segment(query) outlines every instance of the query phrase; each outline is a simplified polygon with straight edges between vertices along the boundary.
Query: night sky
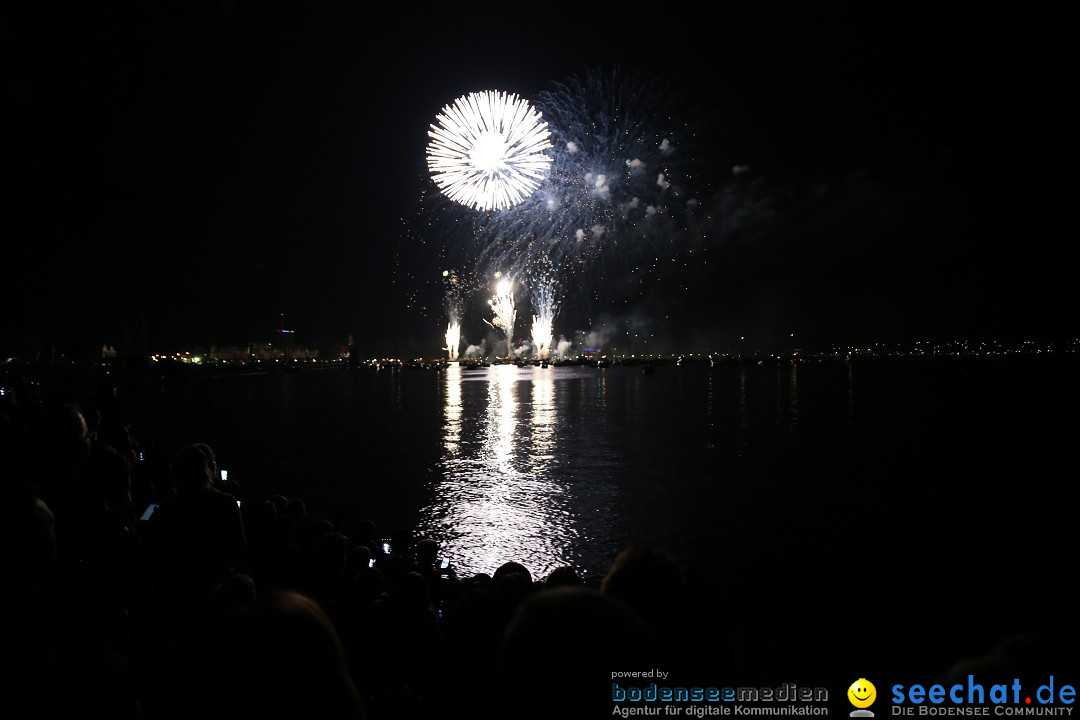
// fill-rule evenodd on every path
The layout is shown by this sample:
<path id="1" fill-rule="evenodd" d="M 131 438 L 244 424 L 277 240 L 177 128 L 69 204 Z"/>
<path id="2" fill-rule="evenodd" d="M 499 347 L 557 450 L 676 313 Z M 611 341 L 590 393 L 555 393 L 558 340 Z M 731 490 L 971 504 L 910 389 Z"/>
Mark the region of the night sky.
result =
<path id="1" fill-rule="evenodd" d="M 440 261 L 405 231 L 429 182 L 424 156 L 428 125 L 443 106 L 467 92 L 498 88 L 528 97 L 586 68 L 618 68 L 660 78 L 699 131 L 696 178 L 702 198 L 730 212 L 677 281 L 671 276 L 630 304 L 588 310 L 590 322 L 635 317 L 654 337 L 652 348 L 690 351 L 729 346 L 741 334 L 766 347 L 795 332 L 805 345 L 952 337 L 1046 338 L 1075 336 L 1074 226 L 1076 151 L 1074 40 L 1057 4 L 994 5 L 789 3 L 614 4 L 368 5 L 352 2 L 151 2 L 139 3 L 7 3 L 2 24 L 6 103 L 4 274 L 0 352 L 27 355 L 51 344 L 74 351 L 108 342 L 131 354 L 270 339 L 282 313 L 300 343 L 320 345 L 357 335 L 362 352 L 441 355 L 443 318 L 435 275 Z M 477 340 L 486 328 L 465 327 L 466 338 Z"/>

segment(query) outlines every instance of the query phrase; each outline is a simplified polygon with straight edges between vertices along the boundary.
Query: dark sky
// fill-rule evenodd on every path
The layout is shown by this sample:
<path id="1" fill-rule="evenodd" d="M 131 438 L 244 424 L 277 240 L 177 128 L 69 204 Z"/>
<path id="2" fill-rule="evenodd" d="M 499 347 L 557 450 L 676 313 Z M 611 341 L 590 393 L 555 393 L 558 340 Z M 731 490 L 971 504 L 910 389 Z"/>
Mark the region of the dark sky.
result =
<path id="1" fill-rule="evenodd" d="M 2 25 L 7 125 L 3 311 L 0 350 L 24 354 L 49 342 L 72 348 L 105 343 L 157 351 L 267 339 L 283 314 L 301 342 L 326 343 L 356 333 L 364 351 L 438 355 L 444 326 L 435 287 L 408 287 L 438 265 L 403 232 L 428 181 L 424 160 L 428 125 L 441 107 L 464 93 L 496 87 L 529 97 L 588 67 L 638 69 L 669 84 L 700 131 L 703 190 L 731 214 L 677 286 L 658 288 L 641 308 L 623 307 L 624 318 L 652 316 L 655 345 L 686 351 L 725 344 L 744 334 L 765 345 L 794 331 L 811 343 L 959 336 L 1036 337 L 1075 335 L 1072 247 L 1076 165 L 1074 43 L 1056 4 L 996 5 L 779 3 L 623 5 L 497 3 L 489 5 L 328 2 L 149 2 L 141 3 L 8 3 Z"/>

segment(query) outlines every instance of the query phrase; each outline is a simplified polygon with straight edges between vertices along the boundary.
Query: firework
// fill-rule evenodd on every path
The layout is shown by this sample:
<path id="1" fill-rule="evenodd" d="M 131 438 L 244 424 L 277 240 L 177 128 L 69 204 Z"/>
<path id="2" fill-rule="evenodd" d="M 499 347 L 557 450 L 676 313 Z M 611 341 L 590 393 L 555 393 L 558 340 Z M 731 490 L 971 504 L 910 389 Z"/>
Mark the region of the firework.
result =
<path id="1" fill-rule="evenodd" d="M 551 157 L 545 152 L 551 147 L 549 130 L 540 113 L 516 94 L 493 91 L 485 91 L 464 96 L 447 105 L 436 117 L 437 123 L 430 126 L 427 160 L 434 182 L 447 197 L 461 204 L 480 210 L 505 209 L 520 203 L 538 188 L 551 162 Z"/>
<path id="2" fill-rule="evenodd" d="M 469 230 L 478 267 L 499 267 L 518 276 L 532 273 L 530 268 L 548 258 L 575 278 L 574 288 L 592 294 L 613 290 L 634 272 L 650 273 L 679 254 L 679 244 L 694 220 L 695 200 L 688 188 L 694 131 L 676 119 L 675 100 L 668 96 L 661 81 L 617 73 L 606 74 L 594 69 L 538 94 L 534 99 L 551 128 L 552 161 L 544 184 L 515 207 L 474 217 Z M 644 288 L 639 274 L 632 283 Z"/>
<path id="3" fill-rule="evenodd" d="M 446 344 L 446 349 L 448 352 L 448 359 L 452 362 L 457 361 L 459 352 L 461 336 L 461 331 L 460 320 L 450 319 L 445 336 Z"/>
<path id="4" fill-rule="evenodd" d="M 548 261 L 539 266 L 530 281 L 530 297 L 534 312 L 531 332 L 533 344 L 537 358 L 541 360 L 549 360 L 553 339 L 554 321 L 559 309 L 560 279 L 556 270 Z"/>
<path id="5" fill-rule="evenodd" d="M 533 323 L 531 331 L 536 357 L 541 360 L 547 360 L 550 356 L 551 344 L 553 340 L 553 319 L 549 316 L 533 315 Z"/>
<path id="6" fill-rule="evenodd" d="M 461 323 L 469 291 L 468 287 L 456 270 L 450 269 L 442 271 L 444 287 L 444 310 L 448 319 L 448 323 L 445 338 L 449 360 L 455 362 L 458 358 L 461 340 Z"/>
<path id="7" fill-rule="evenodd" d="M 622 309 L 651 302 L 678 272 L 700 256 L 697 252 L 711 226 L 714 201 L 707 198 L 700 208 L 692 181 L 706 169 L 698 165 L 697 128 L 682 118 L 678 101 L 662 78 L 589 69 L 529 99 L 545 126 L 544 171 L 535 173 L 536 187 L 515 204 L 495 202 L 499 194 L 480 189 L 485 181 L 478 174 L 463 182 L 474 194 L 454 196 L 440 182 L 421 194 L 416 232 L 431 263 L 452 264 L 477 278 L 512 277 L 529 292 L 533 325 L 531 343 L 538 356 L 550 347 L 558 313 L 572 324 L 594 315 L 603 306 Z M 480 101 L 464 97 L 443 111 L 447 127 L 469 127 L 465 117 L 479 114 Z M 471 150 L 465 140 L 453 146 L 459 167 L 480 166 L 483 152 Z M 507 334 L 507 354 L 511 352 L 513 318 L 491 301 L 496 321 L 486 323 Z M 478 139 L 487 126 L 476 125 L 469 132 Z M 443 128 L 440 144 L 457 135 Z M 438 136 L 432 127 L 429 161 Z M 487 285 L 478 280 L 470 285 L 476 290 Z M 448 319 L 463 317 L 447 312 Z"/>
<path id="8" fill-rule="evenodd" d="M 496 272 L 496 278 L 498 282 L 496 295 L 489 302 L 494 316 L 491 321 L 486 321 L 492 327 L 501 331 L 505 334 L 507 350 L 507 358 L 512 357 L 512 340 L 516 314 L 513 291 L 513 281 L 509 278 L 499 279 L 500 274 Z"/>

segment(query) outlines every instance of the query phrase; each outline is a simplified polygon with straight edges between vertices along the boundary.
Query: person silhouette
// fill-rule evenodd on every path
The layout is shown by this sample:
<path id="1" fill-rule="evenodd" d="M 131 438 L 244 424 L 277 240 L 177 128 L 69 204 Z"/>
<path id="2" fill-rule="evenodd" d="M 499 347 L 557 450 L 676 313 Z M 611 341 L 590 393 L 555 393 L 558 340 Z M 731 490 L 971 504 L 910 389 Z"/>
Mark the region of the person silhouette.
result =
<path id="1" fill-rule="evenodd" d="M 279 718 L 311 717 L 332 720 L 366 720 L 367 711 L 349 670 L 340 638 L 332 621 L 313 598 L 294 590 L 279 589 L 257 594 L 254 602 L 240 607 L 232 614 L 221 619 L 211 631 L 205 645 L 194 716 L 200 720 L 234 720 L 241 717 Z"/>

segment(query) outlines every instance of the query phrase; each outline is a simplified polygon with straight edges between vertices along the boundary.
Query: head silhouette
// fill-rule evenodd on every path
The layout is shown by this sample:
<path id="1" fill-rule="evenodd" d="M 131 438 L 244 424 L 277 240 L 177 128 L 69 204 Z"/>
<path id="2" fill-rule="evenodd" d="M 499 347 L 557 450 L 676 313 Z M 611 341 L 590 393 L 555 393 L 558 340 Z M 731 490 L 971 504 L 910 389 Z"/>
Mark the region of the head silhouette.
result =
<path id="1" fill-rule="evenodd" d="M 35 429 L 35 458 L 39 466 L 48 470 L 67 471 L 77 470 L 86 462 L 90 455 L 90 439 L 88 427 L 80 410 L 74 404 L 64 404 L 46 407 L 39 417 Z"/>
<path id="2" fill-rule="evenodd" d="M 211 635 L 205 651 L 198 717 L 234 720 L 238 717 L 291 718 L 299 717 L 356 719 L 367 717 L 346 663 L 342 645 L 333 623 L 316 602 L 306 595 L 290 590 L 276 590 L 260 594 L 254 602 L 222 621 Z"/>
<path id="3" fill-rule="evenodd" d="M 177 492 L 182 493 L 202 491 L 212 486 L 212 466 L 204 450 L 198 445 L 190 445 L 181 449 L 174 464 L 174 472 Z"/>
<path id="4" fill-rule="evenodd" d="M 617 599 L 586 586 L 565 586 L 541 590 L 524 601 L 505 632 L 499 655 L 495 716 L 506 716 L 503 711 L 513 707 L 512 717 L 527 718 L 599 717 L 610 714 L 611 667 L 649 667 L 652 650 L 647 632 L 636 615 Z M 535 688 L 548 688 L 550 692 L 530 693 L 527 703 L 521 701 L 522 693 Z"/>

